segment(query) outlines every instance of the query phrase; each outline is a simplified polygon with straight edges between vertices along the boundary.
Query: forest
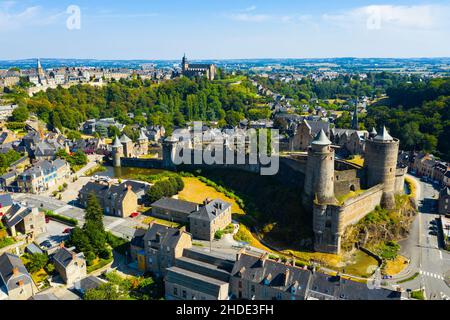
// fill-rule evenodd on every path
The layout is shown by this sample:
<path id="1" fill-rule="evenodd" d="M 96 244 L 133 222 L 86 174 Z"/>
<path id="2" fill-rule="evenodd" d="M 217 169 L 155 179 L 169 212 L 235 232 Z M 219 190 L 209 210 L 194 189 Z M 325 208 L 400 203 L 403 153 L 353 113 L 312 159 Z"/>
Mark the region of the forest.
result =
<path id="1" fill-rule="evenodd" d="M 368 113 L 364 121 L 366 128 L 370 128 L 376 126 L 386 125 L 393 136 L 398 137 L 401 141 L 401 148 L 404 150 L 431 152 L 445 160 L 450 161 L 450 78 L 443 78 L 426 81 L 410 83 L 402 83 L 387 89 L 388 99 L 382 100 L 368 108 Z"/>
<path id="2" fill-rule="evenodd" d="M 14 92 L 10 93 L 20 105 L 20 109 L 14 116 L 21 119 L 10 119 L 14 121 L 20 121 L 28 113 L 34 113 L 52 127 L 60 128 L 77 129 L 81 123 L 88 119 L 97 118 L 115 117 L 118 121 L 126 125 L 135 124 L 144 125 L 148 124 L 157 125 L 163 125 L 169 130 L 174 126 L 182 126 L 188 121 L 196 120 L 209 121 L 218 121 L 220 125 L 235 125 L 244 118 L 259 118 L 262 114 L 267 116 L 267 110 L 261 106 L 261 98 L 256 94 L 256 90 L 247 79 L 236 84 L 219 81 L 210 82 L 203 78 L 189 79 L 185 77 L 157 84 L 136 77 L 130 80 L 114 81 L 100 88 L 87 85 L 78 85 L 65 89 L 61 87 L 38 93 L 31 98 Z M 134 118 L 129 117 L 128 113 L 133 113 Z"/>

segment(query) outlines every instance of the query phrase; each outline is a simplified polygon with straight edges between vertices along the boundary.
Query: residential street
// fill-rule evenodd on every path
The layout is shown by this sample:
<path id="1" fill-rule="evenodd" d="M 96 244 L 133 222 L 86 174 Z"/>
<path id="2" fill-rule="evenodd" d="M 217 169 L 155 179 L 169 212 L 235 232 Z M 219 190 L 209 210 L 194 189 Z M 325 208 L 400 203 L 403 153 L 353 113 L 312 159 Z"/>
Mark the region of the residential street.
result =
<path id="1" fill-rule="evenodd" d="M 415 177 L 409 175 L 409 177 L 415 180 L 417 185 L 417 194 L 419 209 L 419 213 L 413 224 L 409 238 L 400 242 L 402 248 L 400 254 L 410 259 L 410 264 L 406 270 L 389 281 L 393 286 L 399 280 L 409 278 L 419 271 L 419 275 L 414 280 L 400 284 L 403 288 L 414 290 L 420 288 L 424 288 L 427 299 L 439 300 L 446 299 L 450 299 L 450 266 L 450 254 L 446 251 L 439 247 L 439 241 L 437 236 L 430 234 L 430 228 L 438 216 L 436 212 L 436 202 L 438 191 L 429 183 L 424 182 Z"/>

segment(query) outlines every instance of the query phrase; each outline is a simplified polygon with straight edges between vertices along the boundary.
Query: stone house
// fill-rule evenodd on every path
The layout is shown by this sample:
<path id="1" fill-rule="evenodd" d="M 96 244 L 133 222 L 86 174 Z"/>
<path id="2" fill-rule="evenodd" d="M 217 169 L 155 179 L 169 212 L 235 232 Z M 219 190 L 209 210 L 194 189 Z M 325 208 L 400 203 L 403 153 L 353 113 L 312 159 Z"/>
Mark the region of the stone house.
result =
<path id="1" fill-rule="evenodd" d="M 199 210 L 194 212 L 189 215 L 190 228 L 189 230 L 193 237 L 197 239 L 206 240 L 211 241 L 214 237 L 216 232 L 225 228 L 232 222 L 231 205 L 230 203 L 218 199 L 212 200 L 206 199 L 203 206 L 200 206 Z"/>
<path id="2" fill-rule="evenodd" d="M 65 160 L 57 159 L 53 161 L 43 160 L 36 162 L 33 166 L 17 176 L 17 183 L 19 192 L 31 193 L 36 194 L 45 191 L 66 181 L 70 176 L 70 165 Z"/>
<path id="3" fill-rule="evenodd" d="M 138 197 L 133 190 L 133 185 L 126 182 L 115 185 L 111 183 L 89 182 L 79 191 L 79 202 L 82 206 L 87 207 L 89 194 L 94 194 L 98 200 L 105 213 L 105 214 L 114 216 L 127 217 L 131 215 L 132 213 L 137 211 L 138 205 Z"/>
<path id="4" fill-rule="evenodd" d="M 231 273 L 230 286 L 230 292 L 234 298 L 238 299 L 253 300 L 305 300 L 306 292 L 310 278 L 310 272 L 306 270 L 277 262 L 268 258 L 268 254 L 264 254 L 258 257 L 247 254 L 244 252 L 239 252 L 236 257 L 236 262 Z"/>
<path id="5" fill-rule="evenodd" d="M 138 252 L 137 256 L 139 269 L 143 271 L 149 271 L 158 276 L 162 276 L 166 274 L 166 269 L 174 265 L 175 265 L 175 259 L 181 257 L 185 248 L 192 248 L 192 236 L 186 232 L 184 228 L 178 229 L 165 226 L 152 222 L 143 238 L 143 251 Z"/>
<path id="6" fill-rule="evenodd" d="M 329 136 L 330 127 L 329 123 L 324 121 L 313 121 L 304 119 L 303 121 L 298 124 L 295 128 L 292 136 L 289 142 L 289 147 L 290 151 L 306 151 L 314 137 L 322 130 Z"/>
<path id="7" fill-rule="evenodd" d="M 17 256 L 9 253 L 5 253 L 0 256 L 0 299 L 5 298 L 12 300 L 27 300 L 37 291 L 34 283 L 31 277 L 20 258 Z"/>
<path id="8" fill-rule="evenodd" d="M 164 280 L 165 286 L 165 298 L 168 300 L 229 300 L 229 288 L 230 274 L 233 268 L 234 260 L 216 253 L 208 252 L 195 248 L 183 249 L 183 255 L 175 260 L 175 265 L 167 269 L 167 273 Z"/>
<path id="9" fill-rule="evenodd" d="M 447 187 L 447 186 L 443 188 L 442 189 L 439 194 L 438 205 L 438 212 L 439 214 L 448 215 L 450 214 L 450 187 Z"/>
<path id="10" fill-rule="evenodd" d="M 187 201 L 166 197 L 164 197 L 151 204 L 152 210 L 151 212 L 152 216 L 166 220 L 181 223 L 188 223 L 190 214 L 199 211 L 199 204 Z"/>
<path id="11" fill-rule="evenodd" d="M 39 208 L 26 207 L 19 204 L 13 204 L 6 213 L 3 217 L 3 221 L 12 236 L 17 236 L 18 233 L 31 236 L 31 238 L 34 238 L 40 234 L 46 232 L 45 212 L 39 211 Z"/>
<path id="12" fill-rule="evenodd" d="M 334 145 L 337 145 L 346 150 L 349 154 L 354 155 L 359 154 L 363 154 L 364 152 L 365 141 L 369 138 L 369 132 L 364 130 L 342 129 L 332 128 L 330 131 L 330 139 Z"/>
<path id="13" fill-rule="evenodd" d="M 53 256 L 53 264 L 65 283 L 69 286 L 73 285 L 77 282 L 86 277 L 87 273 L 86 262 L 83 253 L 75 253 L 72 249 L 68 249 L 62 244 L 59 250 L 56 251 Z"/>

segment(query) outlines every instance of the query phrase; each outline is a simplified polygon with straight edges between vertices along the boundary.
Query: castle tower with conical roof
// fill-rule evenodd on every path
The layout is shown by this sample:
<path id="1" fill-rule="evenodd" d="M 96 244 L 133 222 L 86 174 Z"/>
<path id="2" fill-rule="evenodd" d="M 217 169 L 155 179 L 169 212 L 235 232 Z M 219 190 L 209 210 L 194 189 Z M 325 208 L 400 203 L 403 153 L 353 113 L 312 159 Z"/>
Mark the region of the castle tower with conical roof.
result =
<path id="1" fill-rule="evenodd" d="M 148 153 L 148 145 L 149 141 L 148 138 L 143 129 L 142 130 L 141 128 L 139 137 L 137 140 L 137 145 L 139 152 L 140 155 L 147 155 Z"/>
<path id="2" fill-rule="evenodd" d="M 116 135 L 112 148 L 113 166 L 116 167 L 121 167 L 121 157 L 125 156 L 124 155 L 123 150 L 123 146 L 118 137 Z"/>
<path id="3" fill-rule="evenodd" d="M 120 143 L 122 144 L 123 148 L 123 152 L 126 158 L 127 157 L 133 157 L 134 155 L 134 145 L 132 140 L 125 134 L 123 134 L 120 139 Z"/>
<path id="4" fill-rule="evenodd" d="M 303 204 L 307 207 L 311 208 L 313 203 L 320 204 L 332 204 L 336 203 L 334 192 L 334 162 L 335 154 L 334 150 L 331 146 L 331 142 L 322 129 L 312 142 L 309 148 L 304 187 Z"/>
<path id="5" fill-rule="evenodd" d="M 383 184 L 383 194 L 381 204 L 384 208 L 391 209 L 395 207 L 395 197 L 394 199 L 397 163 L 399 147 L 399 140 L 394 138 L 390 135 L 384 126 L 381 131 L 374 137 L 366 141 L 366 152 L 364 166 L 366 168 L 367 180 L 367 187 L 372 187 L 379 184 Z"/>

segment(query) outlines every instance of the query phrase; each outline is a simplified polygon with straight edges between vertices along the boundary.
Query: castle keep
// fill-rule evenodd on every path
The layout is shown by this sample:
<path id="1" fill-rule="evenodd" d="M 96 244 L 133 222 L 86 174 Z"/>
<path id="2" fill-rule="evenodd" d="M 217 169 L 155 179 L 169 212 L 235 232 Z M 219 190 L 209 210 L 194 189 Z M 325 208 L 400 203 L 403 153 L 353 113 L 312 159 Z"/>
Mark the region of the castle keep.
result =
<path id="1" fill-rule="evenodd" d="M 394 195 L 403 193 L 404 176 L 407 168 L 397 168 L 397 159 L 399 147 L 399 140 L 391 137 L 384 127 L 379 135 L 372 135 L 366 142 L 366 150 L 364 167 L 360 167 L 339 161 L 335 161 L 335 153 L 330 141 L 322 130 L 312 142 L 308 152 L 305 174 L 304 191 L 302 199 L 304 206 L 312 212 L 313 216 L 314 246 L 316 251 L 339 254 L 341 245 L 341 238 L 347 226 L 357 223 L 379 205 L 387 209 L 393 209 L 395 205 Z"/>

